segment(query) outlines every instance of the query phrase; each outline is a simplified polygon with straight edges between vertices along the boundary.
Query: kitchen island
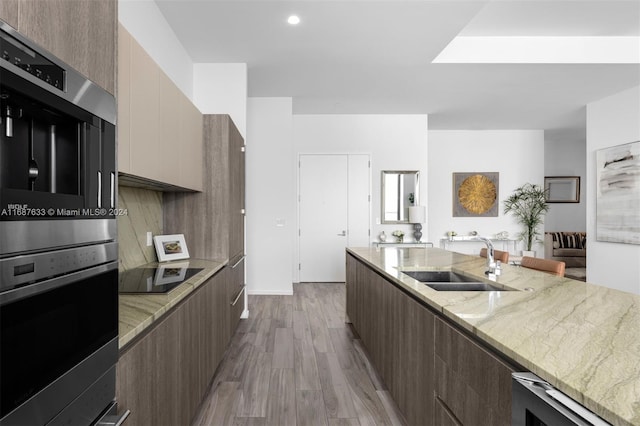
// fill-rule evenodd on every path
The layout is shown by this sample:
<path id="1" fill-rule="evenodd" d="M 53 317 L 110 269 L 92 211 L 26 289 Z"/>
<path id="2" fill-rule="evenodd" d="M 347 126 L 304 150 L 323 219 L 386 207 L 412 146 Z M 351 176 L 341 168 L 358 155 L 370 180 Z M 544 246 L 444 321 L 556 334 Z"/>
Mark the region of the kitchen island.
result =
<path id="1" fill-rule="evenodd" d="M 354 280 L 353 269 L 361 265 L 381 277 L 386 287 L 396 287 L 433 313 L 436 319 L 435 336 L 437 342 L 439 318 L 443 319 L 500 355 L 515 368 L 523 367 L 539 376 L 612 424 L 621 425 L 640 425 L 640 296 L 510 265 L 504 265 L 500 276 L 492 278 L 485 277 L 486 259 L 433 248 L 398 249 L 394 248 L 348 248 L 347 253 L 347 306 L 349 311 L 350 279 Z M 454 271 L 511 291 L 491 292 L 461 292 L 435 291 L 400 271 L 443 270 Z M 392 314 L 397 318 L 407 308 L 401 308 Z M 438 360 L 438 347 L 434 358 Z"/>

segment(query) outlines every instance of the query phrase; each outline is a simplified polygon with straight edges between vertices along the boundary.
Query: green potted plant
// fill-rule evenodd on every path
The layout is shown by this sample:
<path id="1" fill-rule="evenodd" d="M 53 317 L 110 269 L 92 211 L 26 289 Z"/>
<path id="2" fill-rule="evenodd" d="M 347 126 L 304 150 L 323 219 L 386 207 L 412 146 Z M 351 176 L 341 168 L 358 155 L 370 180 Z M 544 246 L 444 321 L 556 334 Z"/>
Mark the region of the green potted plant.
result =
<path id="1" fill-rule="evenodd" d="M 538 228 L 543 222 L 544 215 L 549 209 L 545 199 L 545 190 L 538 185 L 527 183 L 513 191 L 513 194 L 504 201 L 504 212 L 513 214 L 519 224 L 523 225 L 524 229 L 518 236 L 524 241 L 527 252 L 532 252 L 532 247 L 539 234 Z"/>

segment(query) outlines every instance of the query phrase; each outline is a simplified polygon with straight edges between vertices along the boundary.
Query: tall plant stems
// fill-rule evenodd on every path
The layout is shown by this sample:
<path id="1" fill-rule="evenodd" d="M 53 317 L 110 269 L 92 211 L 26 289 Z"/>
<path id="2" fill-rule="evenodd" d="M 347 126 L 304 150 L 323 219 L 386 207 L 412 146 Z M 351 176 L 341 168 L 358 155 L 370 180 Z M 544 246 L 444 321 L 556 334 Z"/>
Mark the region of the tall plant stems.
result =
<path id="1" fill-rule="evenodd" d="M 539 234 L 538 228 L 543 222 L 544 214 L 550 209 L 546 203 L 545 198 L 545 192 L 540 186 L 533 184 L 527 183 L 516 189 L 513 194 L 504 201 L 504 210 L 505 214 L 510 213 L 514 215 L 519 224 L 523 225 L 524 229 L 518 236 L 525 242 L 527 250 L 531 250 L 534 242 Z"/>

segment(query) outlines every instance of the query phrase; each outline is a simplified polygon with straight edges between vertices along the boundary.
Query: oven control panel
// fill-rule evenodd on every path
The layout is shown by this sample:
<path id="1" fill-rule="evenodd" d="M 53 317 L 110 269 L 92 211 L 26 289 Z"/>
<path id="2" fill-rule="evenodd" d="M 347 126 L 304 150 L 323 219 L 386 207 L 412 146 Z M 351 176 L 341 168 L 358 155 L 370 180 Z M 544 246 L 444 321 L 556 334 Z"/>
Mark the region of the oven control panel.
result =
<path id="1" fill-rule="evenodd" d="M 72 248 L 28 255 L 24 255 L 0 260 L 0 292 L 6 291 L 21 285 L 30 284 L 61 275 L 70 273 L 117 260 L 118 252 L 117 243 L 113 242 Z"/>
<path id="2" fill-rule="evenodd" d="M 55 64 L 37 52 L 31 49 L 4 31 L 0 31 L 0 58 L 27 72 L 50 85 L 60 90 L 65 91 L 65 70 L 61 67 Z"/>

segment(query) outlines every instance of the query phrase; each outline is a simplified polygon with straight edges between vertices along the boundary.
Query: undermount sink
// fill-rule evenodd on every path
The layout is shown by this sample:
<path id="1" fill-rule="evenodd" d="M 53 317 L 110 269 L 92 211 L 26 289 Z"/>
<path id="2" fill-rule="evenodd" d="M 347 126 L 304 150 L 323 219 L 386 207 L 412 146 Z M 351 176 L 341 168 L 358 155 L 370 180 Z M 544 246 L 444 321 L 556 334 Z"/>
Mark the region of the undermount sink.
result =
<path id="1" fill-rule="evenodd" d="M 433 289 L 439 291 L 503 291 L 507 290 L 484 282 L 480 282 L 476 279 L 451 271 L 401 271 L 405 274 L 423 283 Z"/>

